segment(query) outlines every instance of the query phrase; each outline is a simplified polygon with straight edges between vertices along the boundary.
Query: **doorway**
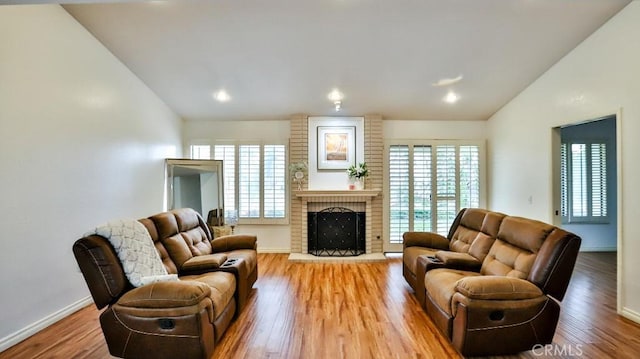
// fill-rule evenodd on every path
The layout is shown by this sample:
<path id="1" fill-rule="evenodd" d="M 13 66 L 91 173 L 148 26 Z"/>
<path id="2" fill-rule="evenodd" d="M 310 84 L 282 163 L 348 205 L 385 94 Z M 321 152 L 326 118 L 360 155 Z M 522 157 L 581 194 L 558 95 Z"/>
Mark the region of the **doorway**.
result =
<path id="1" fill-rule="evenodd" d="M 618 226 L 617 199 L 617 171 L 616 115 L 613 115 L 580 123 L 554 128 L 554 199 L 555 207 L 554 225 L 579 235 L 582 239 L 581 251 L 600 252 L 613 252 L 617 250 Z"/>

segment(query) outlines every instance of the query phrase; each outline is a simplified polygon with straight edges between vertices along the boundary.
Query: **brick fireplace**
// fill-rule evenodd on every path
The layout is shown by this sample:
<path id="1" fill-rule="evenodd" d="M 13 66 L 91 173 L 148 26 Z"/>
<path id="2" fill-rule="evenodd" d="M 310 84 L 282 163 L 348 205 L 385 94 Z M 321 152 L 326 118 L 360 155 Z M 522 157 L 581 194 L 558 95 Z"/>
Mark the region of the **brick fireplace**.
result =
<path id="1" fill-rule="evenodd" d="M 383 179 L 383 128 L 381 115 L 364 115 L 362 139 L 364 143 L 360 153 L 364 156 L 361 160 L 366 161 L 370 171 L 365 190 L 347 190 L 347 184 L 328 187 L 324 176 L 320 179 L 314 180 L 312 184 L 305 180 L 301 185 L 302 190 L 296 190 L 297 186 L 291 185 L 292 191 L 289 197 L 290 203 L 290 253 L 296 256 L 304 256 L 315 257 L 308 254 L 308 212 L 320 210 L 335 205 L 365 212 L 366 220 L 366 254 L 357 256 L 358 261 L 365 260 L 368 255 L 380 256 L 383 252 L 383 201 L 382 197 Z M 289 163 L 296 163 L 304 162 L 310 164 L 310 171 L 315 171 L 311 160 L 317 155 L 314 148 L 310 143 L 317 134 L 313 129 L 308 116 L 303 114 L 293 115 L 290 121 L 290 134 Z M 334 171 L 334 176 L 343 178 L 346 184 L 346 170 Z"/>
<path id="2" fill-rule="evenodd" d="M 298 238 L 292 238 L 292 241 L 297 241 L 301 248 L 301 253 L 305 254 L 309 253 L 308 241 L 309 237 L 308 227 L 308 221 L 309 213 L 314 213 L 330 207 L 342 207 L 357 212 L 365 212 L 365 253 L 372 253 L 372 200 L 379 195 L 380 190 L 347 190 L 343 191 L 337 190 L 329 190 L 303 191 L 294 191 L 294 195 L 300 203 L 299 211 L 291 213 L 300 223 L 300 230 Z"/>

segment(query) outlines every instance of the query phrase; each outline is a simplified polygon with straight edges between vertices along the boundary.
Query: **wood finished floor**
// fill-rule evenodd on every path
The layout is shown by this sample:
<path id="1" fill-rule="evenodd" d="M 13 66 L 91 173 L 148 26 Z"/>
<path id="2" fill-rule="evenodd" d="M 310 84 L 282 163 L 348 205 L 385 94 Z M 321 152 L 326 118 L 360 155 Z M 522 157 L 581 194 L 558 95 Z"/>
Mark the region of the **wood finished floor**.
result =
<path id="1" fill-rule="evenodd" d="M 247 307 L 227 331 L 214 352 L 214 358 L 458 358 L 459 356 L 444 337 L 439 333 L 419 306 L 402 276 L 401 259 L 397 257 L 381 263 L 336 264 L 316 263 L 290 263 L 285 254 L 259 254 L 259 277 Z M 567 295 L 562 304 L 561 319 L 553 342 L 558 350 L 553 357 L 569 357 L 578 354 L 585 358 L 637 358 L 640 351 L 640 326 L 617 315 L 615 311 L 616 297 L 615 253 L 581 253 Z M 70 316 L 0 354 L 0 358 L 110 358 L 98 321 L 98 311 L 91 305 Z M 541 358 L 532 351 L 504 358 Z"/>

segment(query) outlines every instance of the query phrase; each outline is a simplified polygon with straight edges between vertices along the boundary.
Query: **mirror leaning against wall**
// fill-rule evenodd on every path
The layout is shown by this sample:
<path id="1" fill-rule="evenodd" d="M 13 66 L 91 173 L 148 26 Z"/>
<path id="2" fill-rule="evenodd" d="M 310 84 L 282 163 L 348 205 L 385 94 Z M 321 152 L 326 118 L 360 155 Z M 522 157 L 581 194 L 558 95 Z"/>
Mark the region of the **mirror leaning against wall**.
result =
<path id="1" fill-rule="evenodd" d="M 203 218 L 210 225 L 221 225 L 223 221 L 224 204 L 223 185 L 223 161 L 218 160 L 165 159 L 165 201 L 167 210 L 179 208 L 192 208 L 201 214 Z"/>

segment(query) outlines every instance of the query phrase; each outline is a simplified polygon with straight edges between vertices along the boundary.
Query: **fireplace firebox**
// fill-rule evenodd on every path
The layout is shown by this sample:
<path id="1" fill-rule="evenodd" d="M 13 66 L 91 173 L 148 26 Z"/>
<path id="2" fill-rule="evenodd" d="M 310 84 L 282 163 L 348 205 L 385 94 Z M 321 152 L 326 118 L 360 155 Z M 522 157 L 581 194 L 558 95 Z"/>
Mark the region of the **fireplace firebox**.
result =
<path id="1" fill-rule="evenodd" d="M 318 256 L 355 256 L 366 253 L 366 212 L 357 212 L 344 207 L 330 207 L 317 212 L 308 212 L 308 253 Z"/>

